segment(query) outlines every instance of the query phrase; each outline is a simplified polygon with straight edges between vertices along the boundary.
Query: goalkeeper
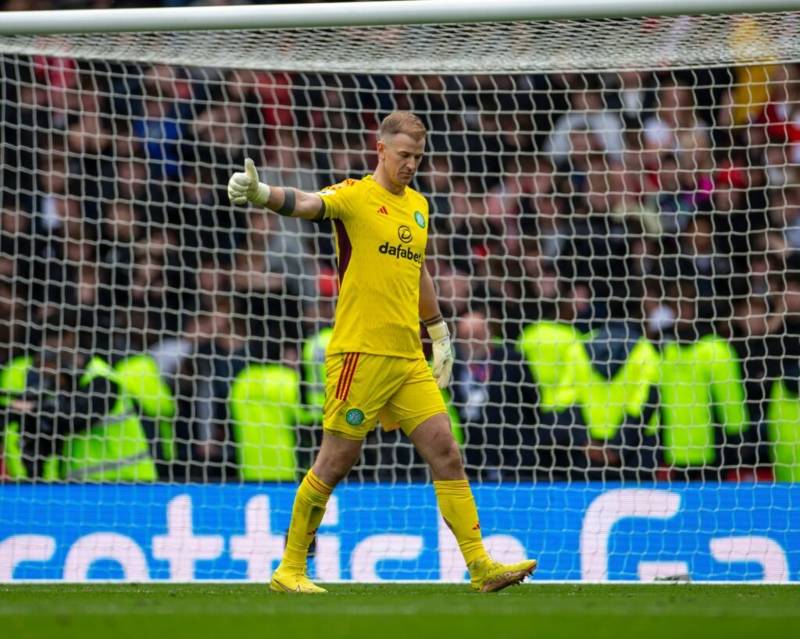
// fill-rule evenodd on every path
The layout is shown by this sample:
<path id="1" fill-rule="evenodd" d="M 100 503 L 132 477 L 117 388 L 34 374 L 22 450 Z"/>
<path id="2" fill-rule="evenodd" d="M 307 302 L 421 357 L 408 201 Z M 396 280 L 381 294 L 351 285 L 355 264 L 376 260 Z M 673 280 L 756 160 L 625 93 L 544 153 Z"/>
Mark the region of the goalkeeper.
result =
<path id="1" fill-rule="evenodd" d="M 470 572 L 472 589 L 488 593 L 522 582 L 537 566 L 535 559 L 507 565 L 492 561 L 483 546 L 475 502 L 465 475 L 459 449 L 451 433 L 448 415 L 439 390 L 449 384 L 453 361 L 448 328 L 441 315 L 432 279 L 424 264 L 429 221 L 427 200 L 409 186 L 422 159 L 427 129 L 413 113 L 397 111 L 387 116 L 380 125 L 377 144 L 378 162 L 373 176 L 346 180 L 317 194 L 260 183 L 253 161 L 246 159 L 244 172 L 235 173 L 228 182 L 229 199 L 236 204 L 252 203 L 284 215 L 318 221 L 333 220 L 340 286 L 333 333 L 326 354 L 326 389 L 323 413 L 323 443 L 312 468 L 304 478 L 296 495 L 283 558 L 269 585 L 274 592 L 325 593 L 306 576 L 307 550 L 321 521 L 331 492 L 357 462 L 365 437 L 379 419 L 384 428 L 401 428 L 429 465 L 441 514 L 455 536 Z M 433 341 L 433 371 L 423 357 L 419 329 L 421 319 Z"/>

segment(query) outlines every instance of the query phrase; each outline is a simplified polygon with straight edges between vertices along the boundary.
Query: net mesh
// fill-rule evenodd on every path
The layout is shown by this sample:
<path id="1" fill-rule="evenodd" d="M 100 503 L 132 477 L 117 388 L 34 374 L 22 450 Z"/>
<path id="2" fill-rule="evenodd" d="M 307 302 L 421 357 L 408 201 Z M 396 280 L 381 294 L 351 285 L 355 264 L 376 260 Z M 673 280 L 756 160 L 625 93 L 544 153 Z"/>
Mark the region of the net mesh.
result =
<path id="1" fill-rule="evenodd" d="M 465 24 L 435 24 L 235 31 L 235 46 L 230 46 L 231 32 L 184 32 L 9 36 L 0 37 L 3 51 L 25 54 L 44 54 L 99 60 L 137 60 L 142 62 L 294 71 L 386 73 L 518 73 L 562 71 L 707 67 L 796 58 L 799 49 L 796 39 L 799 18 L 794 11 L 724 15 L 670 16 Z"/>
<path id="2" fill-rule="evenodd" d="M 4 476 L 8 481 L 173 482 L 295 481 L 308 468 L 319 442 L 324 351 L 338 287 L 331 228 L 229 205 L 225 191 L 228 177 L 251 156 L 265 182 L 312 191 L 373 170 L 377 124 L 390 110 L 411 109 L 429 126 L 427 155 L 415 184 L 432 205 L 428 263 L 454 336 L 457 364 L 446 398 L 470 476 L 480 484 L 595 480 L 635 487 L 651 481 L 793 481 L 800 476 L 800 407 L 797 388 L 800 323 L 800 73 L 796 13 L 623 20 L 178 34 L 139 34 L 0 38 L 0 145 L 3 200 L 0 295 Z M 427 480 L 427 469 L 399 431 L 373 431 L 349 484 Z M 7 526 L 23 515 L 3 510 Z"/>

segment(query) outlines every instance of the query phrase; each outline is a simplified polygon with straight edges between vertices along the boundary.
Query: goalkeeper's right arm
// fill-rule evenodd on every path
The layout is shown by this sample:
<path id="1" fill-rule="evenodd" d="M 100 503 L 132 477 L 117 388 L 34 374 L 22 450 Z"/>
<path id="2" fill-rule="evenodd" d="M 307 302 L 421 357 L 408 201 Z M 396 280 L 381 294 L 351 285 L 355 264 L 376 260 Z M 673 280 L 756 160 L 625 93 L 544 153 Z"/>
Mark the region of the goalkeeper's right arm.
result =
<path id="1" fill-rule="evenodd" d="M 259 181 L 258 174 L 252 160 L 248 157 L 245 161 L 244 172 L 237 172 L 232 175 L 228 183 L 228 193 L 230 201 L 237 205 L 244 205 L 250 203 L 268 208 L 281 215 L 316 220 L 321 220 L 324 213 L 324 202 L 318 194 L 301 191 L 293 188 L 286 188 L 268 185 Z"/>

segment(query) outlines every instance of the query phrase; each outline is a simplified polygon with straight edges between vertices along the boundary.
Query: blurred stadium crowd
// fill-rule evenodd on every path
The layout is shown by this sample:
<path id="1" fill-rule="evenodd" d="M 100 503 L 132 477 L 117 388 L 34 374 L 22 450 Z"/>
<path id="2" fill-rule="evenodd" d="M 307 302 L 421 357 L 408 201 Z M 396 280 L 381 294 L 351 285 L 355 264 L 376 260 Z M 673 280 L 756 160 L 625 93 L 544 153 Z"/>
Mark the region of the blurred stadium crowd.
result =
<path id="1" fill-rule="evenodd" d="M 46 470 L 48 458 L 67 455 L 63 443 L 96 425 L 80 416 L 83 409 L 102 422 L 114 402 L 96 402 L 82 381 L 89 357 L 100 356 L 114 366 L 143 354 L 156 369 L 153 387 L 117 391 L 133 398 L 156 473 L 163 480 L 188 481 L 293 479 L 308 463 L 318 435 L 320 358 L 338 284 L 330 228 L 228 205 L 224 185 L 248 154 L 262 170 L 263 181 L 312 190 L 369 172 L 374 165 L 375 129 L 381 116 L 396 108 L 416 111 L 430 127 L 429 152 L 416 184 L 431 202 L 431 248 L 428 257 L 444 310 L 456 333 L 457 366 L 448 398 L 471 473 L 485 481 L 695 479 L 781 479 L 800 478 L 800 86 L 798 65 L 667 72 L 498 76 L 333 76 L 95 63 L 40 57 L 4 56 L 0 106 L 2 133 L 2 244 L 0 248 L 0 351 L 6 424 L 14 423 L 20 459 L 9 461 L 7 435 L 4 474 L 12 478 L 75 478 L 68 470 Z M 257 362 L 296 374 L 297 394 L 281 395 L 283 410 L 262 418 L 282 426 L 281 435 L 246 435 L 233 401 L 235 380 Z M 394 433 L 376 433 L 357 472 L 358 479 L 395 480 L 424 478 L 424 466 Z M 289 448 L 281 469 L 248 468 L 247 446 Z M 167 399 L 168 407 L 148 405 L 148 393 Z"/>

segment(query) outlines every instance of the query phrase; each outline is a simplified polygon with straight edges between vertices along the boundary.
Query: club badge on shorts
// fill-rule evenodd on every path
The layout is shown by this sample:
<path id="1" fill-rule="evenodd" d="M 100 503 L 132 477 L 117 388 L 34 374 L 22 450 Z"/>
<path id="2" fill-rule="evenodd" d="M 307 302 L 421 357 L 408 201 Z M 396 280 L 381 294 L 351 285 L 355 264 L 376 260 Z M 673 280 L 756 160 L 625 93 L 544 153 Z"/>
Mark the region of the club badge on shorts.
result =
<path id="1" fill-rule="evenodd" d="M 365 418 L 363 411 L 357 408 L 354 408 L 347 411 L 345 418 L 348 424 L 353 426 L 357 426 L 362 424 Z"/>

